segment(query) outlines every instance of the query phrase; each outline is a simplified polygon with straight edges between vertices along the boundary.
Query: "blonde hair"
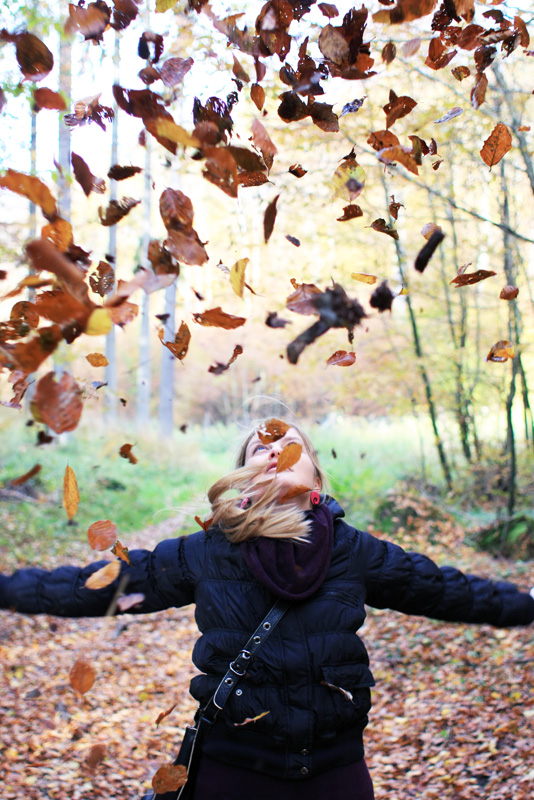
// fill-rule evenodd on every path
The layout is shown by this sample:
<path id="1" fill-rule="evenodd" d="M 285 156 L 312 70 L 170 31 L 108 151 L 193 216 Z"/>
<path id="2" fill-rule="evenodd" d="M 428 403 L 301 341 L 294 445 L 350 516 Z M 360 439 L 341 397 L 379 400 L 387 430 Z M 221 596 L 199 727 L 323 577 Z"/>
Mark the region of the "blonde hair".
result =
<path id="1" fill-rule="evenodd" d="M 302 542 L 306 541 L 310 524 L 296 504 L 290 501 L 282 505 L 278 501 L 279 487 L 274 479 L 269 480 L 266 489 L 258 494 L 258 487 L 256 480 L 263 471 L 263 467 L 245 467 L 247 445 L 261 426 L 256 426 L 248 435 L 240 449 L 237 459 L 237 469 L 215 482 L 208 491 L 208 496 L 212 509 L 212 525 L 218 525 L 232 543 L 238 543 L 260 536 L 270 538 L 291 539 Z M 297 425 L 288 423 L 289 427 L 295 429 L 302 439 L 314 466 L 316 476 L 323 488 L 327 485 L 327 479 L 320 465 L 317 453 L 308 436 Z M 229 497 L 224 497 L 230 490 L 236 493 Z"/>

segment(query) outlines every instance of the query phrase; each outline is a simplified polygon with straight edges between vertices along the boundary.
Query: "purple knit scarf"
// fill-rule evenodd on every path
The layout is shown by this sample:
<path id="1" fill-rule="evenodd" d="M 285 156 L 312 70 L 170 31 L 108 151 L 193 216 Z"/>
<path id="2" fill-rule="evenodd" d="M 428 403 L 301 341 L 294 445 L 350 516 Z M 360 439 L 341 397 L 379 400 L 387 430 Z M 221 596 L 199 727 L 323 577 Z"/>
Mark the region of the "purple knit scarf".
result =
<path id="1" fill-rule="evenodd" d="M 326 576 L 330 565 L 333 545 L 333 513 L 327 505 L 322 503 L 306 513 L 306 518 L 313 521 L 307 541 L 302 543 L 286 539 L 260 537 L 241 543 L 241 551 L 245 561 L 255 578 L 277 596 L 290 601 L 307 599 L 320 587 Z"/>

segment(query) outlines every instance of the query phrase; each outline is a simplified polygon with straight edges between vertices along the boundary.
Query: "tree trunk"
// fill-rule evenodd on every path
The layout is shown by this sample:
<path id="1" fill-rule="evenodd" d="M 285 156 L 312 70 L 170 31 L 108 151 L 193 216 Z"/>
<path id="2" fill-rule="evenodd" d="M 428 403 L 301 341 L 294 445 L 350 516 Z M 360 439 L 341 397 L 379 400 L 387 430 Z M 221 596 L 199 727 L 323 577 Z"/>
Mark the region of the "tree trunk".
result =
<path id="1" fill-rule="evenodd" d="M 116 337 L 115 327 L 113 325 L 106 337 L 106 356 L 108 363 L 105 369 L 105 378 L 110 391 L 106 395 L 106 414 L 109 420 L 116 421 L 118 413 L 118 404 L 117 391 L 118 387 L 117 372 Z M 114 115 L 112 125 L 111 165 L 118 164 L 118 106 L 114 103 Z M 115 270 L 116 276 L 118 267 L 117 256 L 117 225 L 111 225 L 109 229 L 108 252 Z M 120 83 L 120 43 L 118 32 L 115 30 L 113 60 L 115 83 Z M 117 184 L 116 180 L 110 180 L 110 200 L 117 200 Z"/>
<path id="2" fill-rule="evenodd" d="M 141 304 L 140 325 L 139 352 L 137 375 L 137 400 L 136 413 L 138 422 L 145 425 L 150 419 L 151 375 L 150 344 L 150 295 L 144 292 Z M 148 258 L 148 249 L 151 236 L 151 220 L 152 198 L 151 184 L 152 180 L 151 167 L 151 142 L 147 136 L 145 155 L 143 208 L 143 233 L 141 247 L 142 251 L 140 260 L 143 267 L 151 268 Z"/>
<path id="3" fill-rule="evenodd" d="M 171 438 L 174 426 L 173 413 L 174 385 L 174 374 L 175 358 L 168 348 L 163 347 L 161 359 L 159 403 L 159 417 L 160 433 L 163 438 Z M 175 333 L 175 313 L 176 291 L 176 280 L 165 289 L 165 298 L 164 313 L 168 315 L 164 325 L 164 341 L 174 341 Z"/>

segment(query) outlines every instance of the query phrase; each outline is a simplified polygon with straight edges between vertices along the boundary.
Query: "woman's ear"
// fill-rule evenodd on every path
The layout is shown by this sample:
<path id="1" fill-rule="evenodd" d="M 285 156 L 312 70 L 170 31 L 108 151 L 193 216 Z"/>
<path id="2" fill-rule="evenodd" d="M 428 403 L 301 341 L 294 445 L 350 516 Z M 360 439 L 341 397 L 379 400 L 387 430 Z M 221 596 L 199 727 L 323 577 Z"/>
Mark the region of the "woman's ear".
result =
<path id="1" fill-rule="evenodd" d="M 322 488 L 322 482 L 318 475 L 316 476 L 314 480 L 313 490 L 316 491 L 320 492 Z"/>

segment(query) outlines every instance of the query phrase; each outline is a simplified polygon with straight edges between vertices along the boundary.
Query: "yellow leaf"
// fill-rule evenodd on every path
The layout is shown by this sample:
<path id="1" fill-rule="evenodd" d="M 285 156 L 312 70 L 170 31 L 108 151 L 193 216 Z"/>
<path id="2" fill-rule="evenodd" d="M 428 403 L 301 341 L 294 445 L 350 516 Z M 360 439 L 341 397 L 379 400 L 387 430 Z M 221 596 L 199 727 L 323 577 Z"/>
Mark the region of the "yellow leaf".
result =
<path id="1" fill-rule="evenodd" d="M 405 287 L 404 286 L 398 294 L 398 296 L 402 296 L 407 295 L 409 294 L 409 290 Z"/>
<path id="2" fill-rule="evenodd" d="M 243 297 L 245 282 L 245 271 L 249 261 L 247 257 L 240 259 L 230 268 L 230 282 L 234 291 L 239 297 Z"/>
<path id="3" fill-rule="evenodd" d="M 177 0 L 156 0 L 156 13 L 162 13 L 168 10 L 176 5 Z"/>
<path id="4" fill-rule="evenodd" d="M 112 327 L 112 321 L 109 309 L 105 308 L 97 308 L 91 313 L 85 331 L 87 335 L 97 336 L 102 335 L 107 335 L 110 331 Z"/>
<path id="5" fill-rule="evenodd" d="M 68 464 L 64 473 L 63 486 L 63 505 L 70 521 L 74 517 L 77 512 L 80 498 L 76 477 L 74 472 Z"/>
<path id="6" fill-rule="evenodd" d="M 377 282 L 377 277 L 373 275 L 364 273 L 351 273 L 351 277 L 356 280 L 360 282 L 372 285 Z"/>
<path id="7" fill-rule="evenodd" d="M 107 564 L 102 568 L 93 573 L 87 580 L 85 584 L 85 588 L 95 590 L 104 588 L 113 582 L 119 575 L 121 568 L 121 561 L 114 561 Z"/>
<path id="8" fill-rule="evenodd" d="M 331 184 L 333 191 L 333 196 L 352 202 L 363 190 L 365 183 L 365 170 L 358 164 L 355 159 L 351 158 L 344 161 L 335 172 L 332 179 Z"/>
<path id="9" fill-rule="evenodd" d="M 200 147 L 201 143 L 197 138 L 188 133 L 186 129 L 177 124 L 171 119 L 160 117 L 155 120 L 155 126 L 157 134 L 161 137 L 171 140 L 171 141 L 185 146 Z"/>

